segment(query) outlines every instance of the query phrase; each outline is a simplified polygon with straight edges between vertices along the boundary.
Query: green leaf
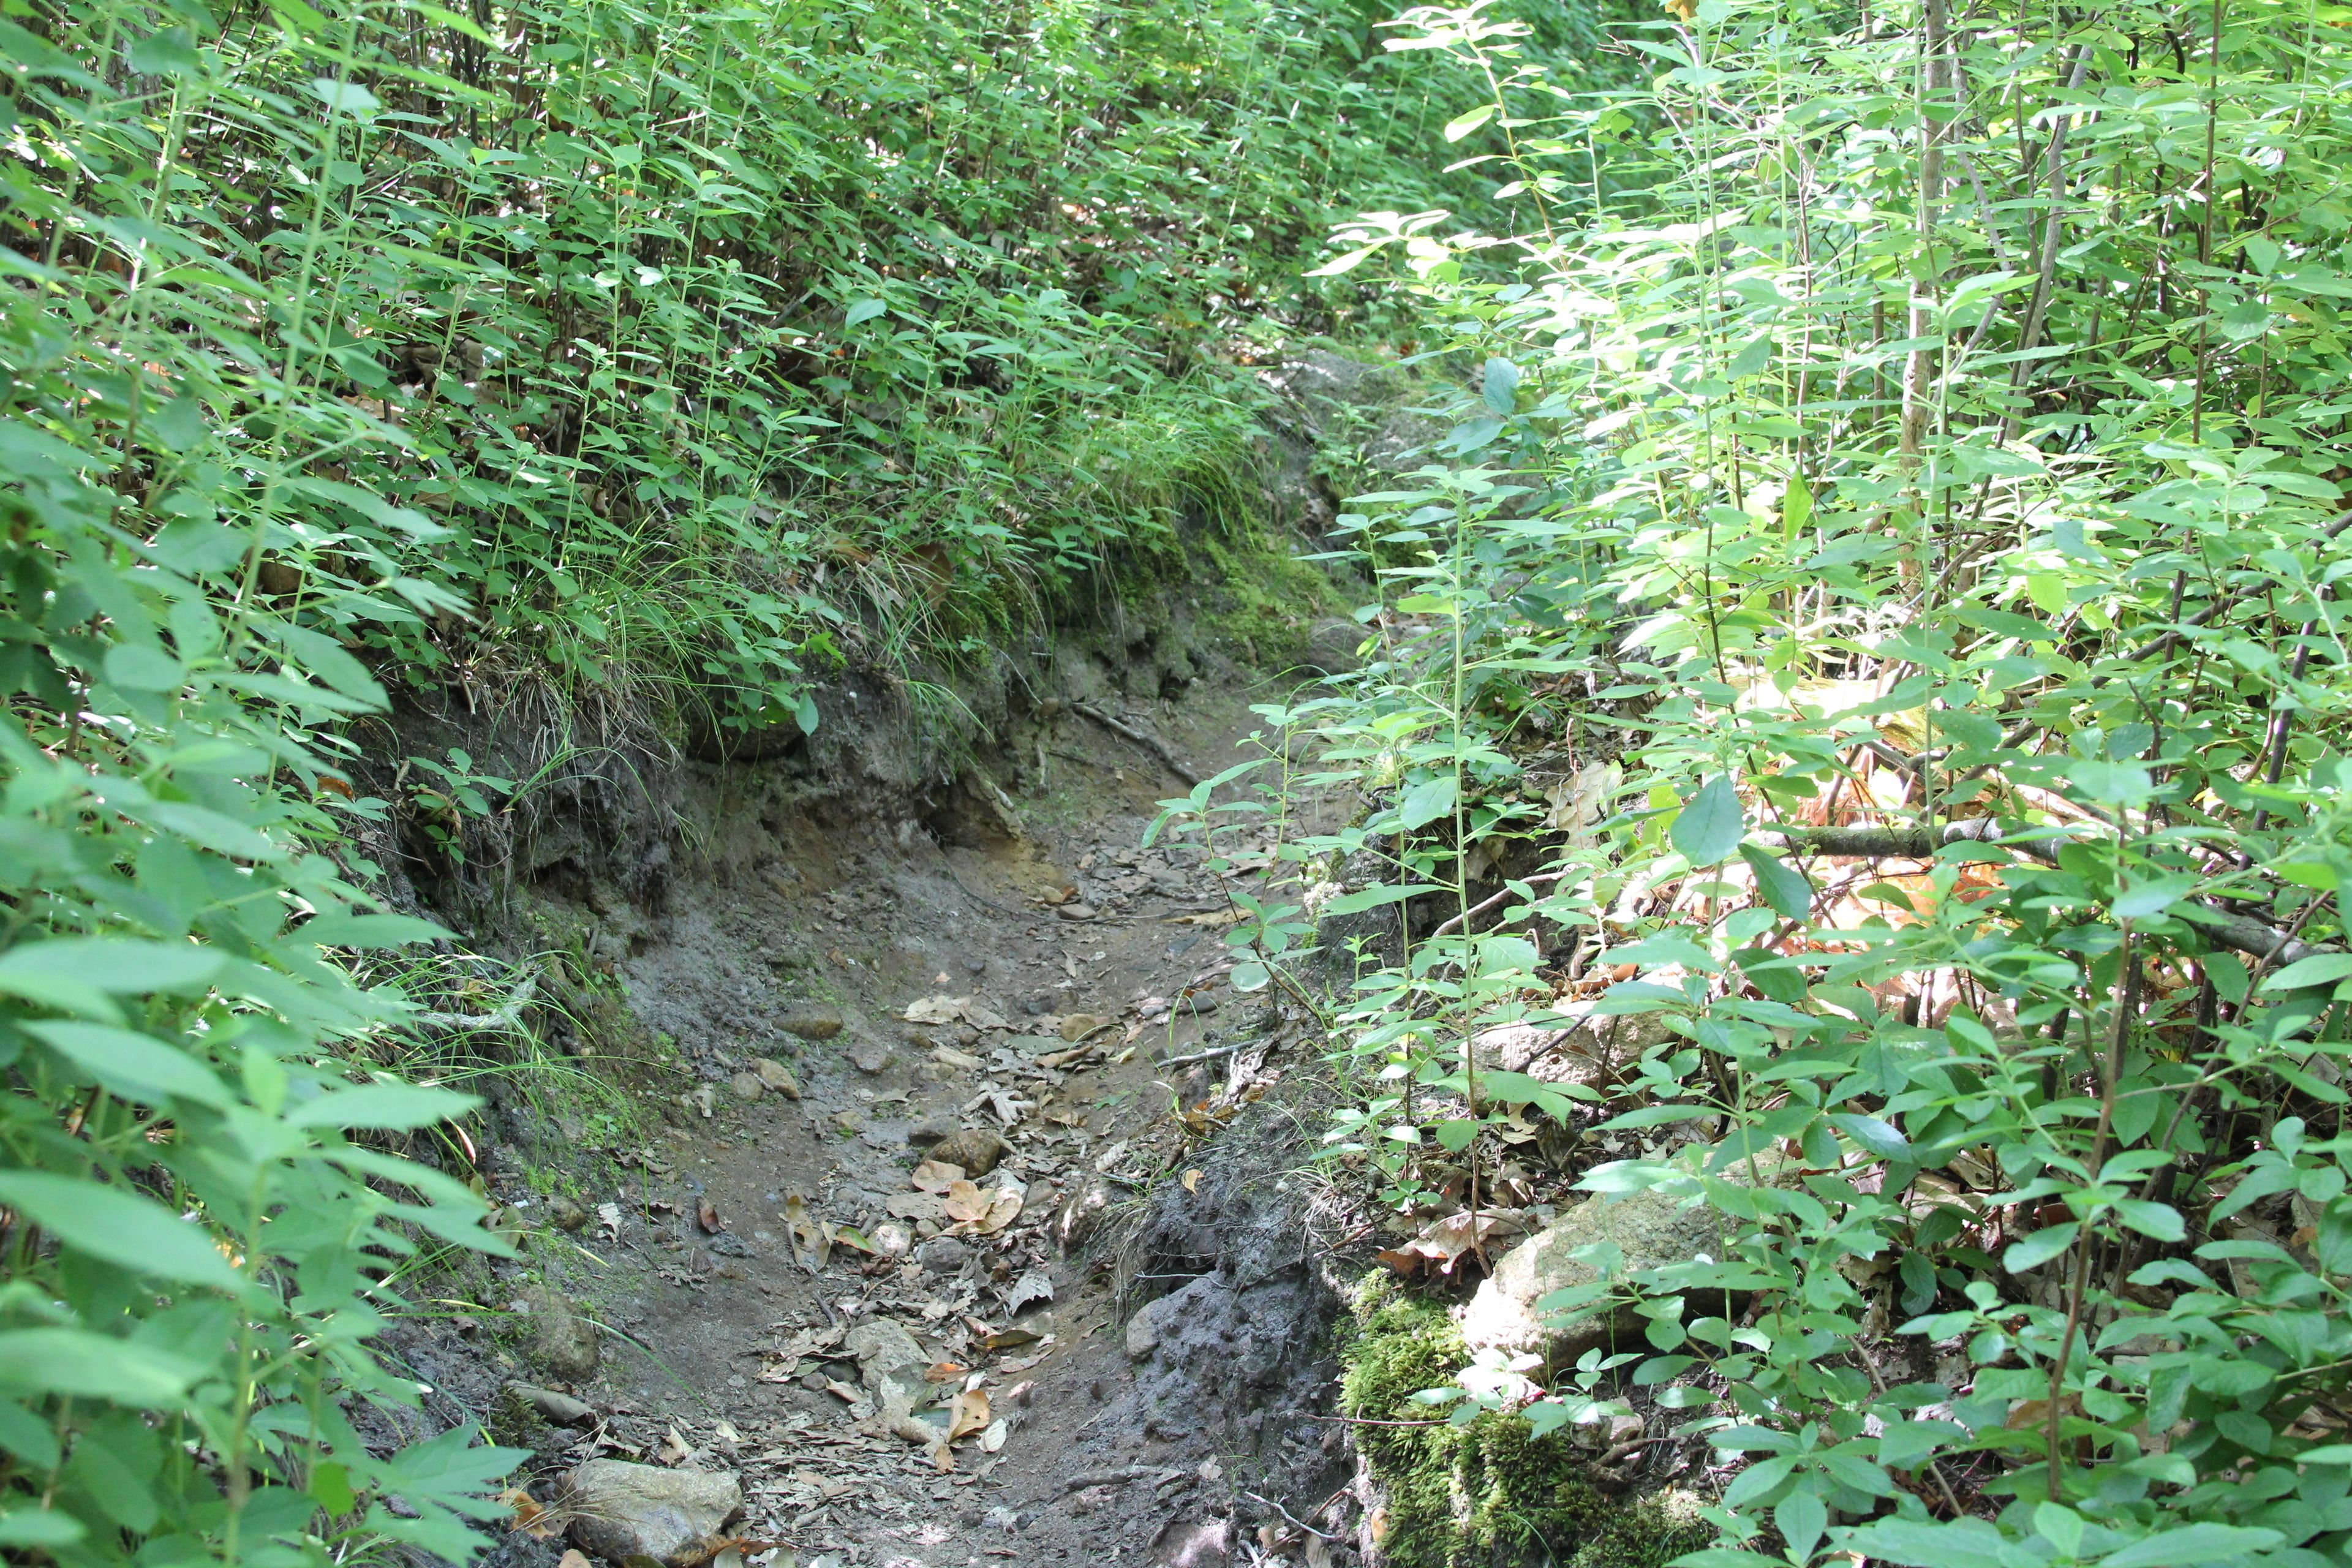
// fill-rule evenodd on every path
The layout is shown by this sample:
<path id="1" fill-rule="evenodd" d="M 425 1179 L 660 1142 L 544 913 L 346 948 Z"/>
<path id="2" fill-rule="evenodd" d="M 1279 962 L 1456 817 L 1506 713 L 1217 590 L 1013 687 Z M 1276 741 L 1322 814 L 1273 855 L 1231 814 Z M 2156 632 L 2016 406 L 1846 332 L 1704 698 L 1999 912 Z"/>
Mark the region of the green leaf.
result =
<path id="1" fill-rule="evenodd" d="M 429 1125 L 460 1115 L 480 1103 L 478 1098 L 446 1089 L 423 1088 L 401 1083 L 373 1083 L 321 1095 L 290 1108 L 285 1119 L 289 1125 L 299 1127 L 406 1130 Z"/>
<path id="2" fill-rule="evenodd" d="M 1438 774 L 1412 786 L 1402 795 L 1397 805 L 1397 826 L 1403 831 L 1414 830 L 1452 811 L 1457 800 L 1457 784 L 1451 773 Z"/>
<path id="3" fill-rule="evenodd" d="M 1337 897 L 1322 905 L 1320 913 L 1331 916 L 1352 914 L 1368 909 L 1401 902 L 1422 895 L 1445 893 L 1453 890 L 1431 884 L 1377 885 Z"/>
<path id="4" fill-rule="evenodd" d="M 25 1029 L 110 1091 L 128 1100 L 156 1106 L 176 1099 L 219 1109 L 231 1104 L 234 1097 L 212 1069 L 187 1051 L 146 1035 L 107 1025 L 54 1020 L 28 1022 Z"/>
<path id="5" fill-rule="evenodd" d="M 1942 1523 L 1882 1518 L 1857 1529 L 1842 1531 L 1832 1540 L 1836 1548 L 1912 1568 L 2006 1568 L 2007 1558 L 2000 1532 L 1984 1521 L 1970 1518 Z"/>
<path id="6" fill-rule="evenodd" d="M 1444 139 L 1449 143 L 1457 142 L 1493 119 L 1497 111 L 1496 106 L 1490 103 L 1475 108 L 1448 121 L 1443 129 Z"/>
<path id="7" fill-rule="evenodd" d="M 218 952 L 194 944 L 120 939 L 75 938 L 16 945 L 0 957 L 0 989 L 17 979 L 61 980 L 100 991 L 124 994 L 188 994 L 204 989 L 226 962 Z"/>
<path id="8" fill-rule="evenodd" d="M 2295 962 L 2265 979 L 2261 987 L 2264 994 L 2283 992 L 2332 984 L 2352 976 L 2352 952 L 2313 955 Z"/>
<path id="9" fill-rule="evenodd" d="M 1671 845 L 1695 866 L 1706 867 L 1721 863 L 1737 848 L 1746 831 L 1743 813 L 1731 776 L 1720 774 L 1703 785 L 1675 817 L 1670 832 Z"/>
<path id="10" fill-rule="evenodd" d="M 202 1371 L 194 1363 L 135 1342 L 71 1328 L 47 1327 L 0 1331 L 0 1386 L 33 1393 L 92 1398 L 136 1408 L 158 1408 L 178 1405 Z"/>
<path id="11" fill-rule="evenodd" d="M 2112 1205 L 2118 1218 L 2131 1228 L 2162 1242 L 2179 1242 L 2186 1237 L 2185 1225 L 2181 1215 L 2168 1205 L 2141 1199 L 2118 1199 Z"/>
<path id="12" fill-rule="evenodd" d="M 2080 1229 L 2079 1223 L 2067 1222 L 2042 1229 L 2007 1247 L 2002 1258 L 2003 1268 L 2011 1273 L 2020 1273 L 2039 1267 L 2063 1253 L 2074 1241 Z"/>
<path id="13" fill-rule="evenodd" d="M 0 1513 L 0 1547 L 32 1549 L 53 1549 L 69 1546 L 81 1540 L 87 1531 L 80 1521 L 67 1514 L 51 1510 L 22 1509 Z"/>
<path id="14" fill-rule="evenodd" d="M 1812 885 L 1801 870 L 1757 846 L 1741 844 L 1738 853 L 1755 876 L 1758 890 L 1773 910 L 1787 919 L 1802 920 L 1810 915 L 1814 896 Z"/>
<path id="15" fill-rule="evenodd" d="M 2219 1562 L 2269 1550 L 2283 1543 L 2286 1538 L 2278 1531 L 2262 1528 L 2242 1528 L 2200 1521 L 2161 1530 L 2102 1559 L 2102 1568 L 2187 1568 L 2190 1565 Z"/>
<path id="16" fill-rule="evenodd" d="M 1898 1129 L 1880 1118 L 1858 1113 L 1831 1112 L 1827 1119 L 1870 1152 L 1885 1159 L 1907 1161 L 1914 1157 L 1913 1148 Z"/>
<path id="17" fill-rule="evenodd" d="M 184 1219 L 152 1199 L 119 1186 L 41 1172 L 0 1172 L 0 1202 L 15 1206 L 53 1234 L 63 1246 L 115 1265 L 129 1273 L 236 1290 L 247 1283 L 217 1248 L 210 1233 L 194 1221 Z"/>
<path id="18" fill-rule="evenodd" d="M 1307 277 L 1330 277 L 1342 275 L 1351 270 L 1378 251 L 1381 247 L 1376 244 L 1347 252 L 1319 267 L 1310 269 L 1304 275 Z"/>
<path id="19" fill-rule="evenodd" d="M 408 915 L 380 913 L 376 914 L 321 914 L 310 920 L 296 931 L 302 940 L 322 946 L 373 950 L 395 949 L 418 942 L 452 938 L 454 934 L 434 921 Z"/>
<path id="20" fill-rule="evenodd" d="M 1522 376 L 1517 364 L 1507 359 L 1490 357 L 1485 363 L 1482 383 L 1482 397 L 1486 406 L 1498 416 L 1508 416 L 1517 410 L 1516 392 Z"/>
<path id="21" fill-rule="evenodd" d="M 886 315 L 889 310 L 887 302 L 879 299 L 866 298 L 851 301 L 845 313 L 845 326 L 853 328 L 871 320 Z"/>

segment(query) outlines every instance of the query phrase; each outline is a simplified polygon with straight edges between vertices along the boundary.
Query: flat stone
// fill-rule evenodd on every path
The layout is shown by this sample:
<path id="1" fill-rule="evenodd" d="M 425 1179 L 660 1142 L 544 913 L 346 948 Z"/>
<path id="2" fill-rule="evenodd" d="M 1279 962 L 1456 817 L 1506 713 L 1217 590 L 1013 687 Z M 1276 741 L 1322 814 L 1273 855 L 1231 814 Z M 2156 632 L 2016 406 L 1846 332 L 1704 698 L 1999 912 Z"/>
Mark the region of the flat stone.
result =
<path id="1" fill-rule="evenodd" d="M 561 1426 L 574 1426 L 586 1424 L 594 1418 L 594 1408 L 584 1402 L 560 1392 L 520 1383 L 510 1383 L 504 1387 L 507 1396 L 527 1406 L 536 1415 L 551 1425 Z"/>
<path id="2" fill-rule="evenodd" d="M 967 1176 L 975 1180 L 993 1170 L 1007 1152 L 1007 1146 L 1002 1137 L 988 1128 L 966 1128 L 933 1143 L 927 1154 L 928 1159 L 961 1167 Z"/>
<path id="3" fill-rule="evenodd" d="M 840 1035 L 845 1026 L 842 1015 L 836 1009 L 820 1008 L 798 1009 L 789 1012 L 781 1019 L 781 1026 L 786 1032 L 814 1042 L 829 1040 Z"/>
<path id="4" fill-rule="evenodd" d="M 928 1270 L 934 1273 L 952 1273 L 961 1268 L 972 1255 L 971 1247 L 960 1239 L 950 1237 L 940 1237 L 924 1242 L 914 1250 L 917 1260 Z"/>
<path id="5" fill-rule="evenodd" d="M 905 1328 L 889 1319 L 868 1319 L 849 1330 L 843 1342 L 843 1351 L 858 1358 L 863 1381 L 877 1409 L 904 1414 L 928 1393 L 924 1373 L 930 1359 Z"/>
<path id="6" fill-rule="evenodd" d="M 578 1466 L 571 1474 L 570 1510 L 576 1511 L 571 1528 L 572 1539 L 583 1550 L 617 1565 L 643 1556 L 672 1568 L 699 1560 L 704 1542 L 743 1510 L 740 1479 L 734 1474 L 665 1468 L 609 1459 L 594 1459 Z"/>
<path id="7" fill-rule="evenodd" d="M 569 1383 L 583 1383 L 593 1377 L 600 1363 L 601 1342 L 596 1330 L 574 1314 L 562 1298 L 536 1286 L 522 1294 L 531 1320 L 531 1355 L 558 1377 Z"/>
<path id="8" fill-rule="evenodd" d="M 849 1059 L 860 1072 L 869 1075 L 879 1075 L 892 1064 L 893 1056 L 887 1047 L 877 1044 L 866 1044 L 850 1052 Z"/>
<path id="9" fill-rule="evenodd" d="M 801 1097 L 801 1089 L 793 1073 L 776 1059 L 762 1057 L 752 1058 L 751 1068 L 765 1089 L 780 1095 L 787 1100 L 797 1101 Z"/>
<path id="10" fill-rule="evenodd" d="M 1554 1025 L 1517 1022 L 1494 1026 L 1475 1035 L 1472 1047 L 1481 1069 L 1519 1072 L 1548 1083 L 1575 1083 L 1597 1089 L 1607 1089 L 1627 1074 L 1649 1048 L 1677 1037 L 1664 1026 L 1664 1015 L 1604 1015 L 1591 1011 L 1590 1003 L 1561 1008 L 1563 1022 Z"/>
<path id="11" fill-rule="evenodd" d="M 1124 1343 L 1127 1353 L 1134 1361 L 1146 1361 L 1157 1349 L 1160 1341 L 1160 1319 L 1161 1311 L 1174 1298 L 1163 1296 L 1145 1304 L 1129 1319 L 1125 1330 Z"/>
<path id="12" fill-rule="evenodd" d="M 1534 1304 L 1547 1294 L 1595 1283 L 1600 1271 L 1569 1254 L 1595 1243 L 1612 1242 L 1623 1254 L 1622 1274 L 1692 1260 L 1700 1254 L 1720 1258 L 1728 1221 L 1703 1201 L 1685 1208 L 1685 1200 L 1652 1189 L 1615 1197 L 1597 1196 L 1571 1207 L 1559 1220 L 1507 1253 L 1462 1312 L 1459 1327 L 1472 1352 L 1491 1349 L 1545 1352 L 1557 1366 L 1640 1330 L 1638 1315 L 1597 1315 L 1565 1328 L 1544 1321 Z M 1762 1163 L 1768 1182 L 1785 1163 L 1777 1155 Z M 1737 1168 L 1723 1174 L 1731 1180 L 1746 1180 Z"/>
<path id="13" fill-rule="evenodd" d="M 959 1129 L 959 1124 L 951 1119 L 941 1117 L 929 1117 L 917 1122 L 907 1131 L 907 1141 L 910 1145 L 920 1148 L 935 1144 L 953 1135 Z"/>
<path id="14" fill-rule="evenodd" d="M 730 1089 L 737 1098 L 747 1103 L 755 1102 L 766 1093 L 766 1085 L 758 1074 L 747 1070 L 734 1073 L 730 1080 Z"/>
<path id="15" fill-rule="evenodd" d="M 1056 906 L 1055 912 L 1059 919 L 1070 921 L 1084 921 L 1097 919 L 1097 911 L 1087 903 L 1075 901 Z"/>

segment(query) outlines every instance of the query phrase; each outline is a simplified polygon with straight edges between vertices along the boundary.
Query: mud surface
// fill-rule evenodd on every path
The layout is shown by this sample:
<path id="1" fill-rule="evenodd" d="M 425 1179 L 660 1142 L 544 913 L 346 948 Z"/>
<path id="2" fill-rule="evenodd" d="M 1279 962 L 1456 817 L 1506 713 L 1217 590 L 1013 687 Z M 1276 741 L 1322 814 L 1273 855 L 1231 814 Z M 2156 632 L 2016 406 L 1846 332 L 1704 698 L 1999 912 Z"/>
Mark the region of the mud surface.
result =
<path id="1" fill-rule="evenodd" d="M 708 769 L 678 794 L 679 848 L 661 877 L 626 888 L 558 866 L 541 877 L 534 908 L 599 956 L 664 1058 L 622 1134 L 597 1119 L 509 1107 L 512 1142 L 486 1160 L 526 1259 L 498 1266 L 465 1339 L 428 1332 L 404 1345 L 414 1371 L 509 1441 L 532 1447 L 546 1539 L 517 1535 L 500 1555 L 532 1564 L 563 1546 L 565 1471 L 592 1457 L 740 1475 L 751 1563 L 919 1565 L 1077 1561 L 1243 1562 L 1311 1541 L 1284 1512 L 1339 1534 L 1350 1468 L 1329 1409 L 1335 1372 L 1299 1104 L 1320 1071 L 1303 1013 L 1229 985 L 1230 889 L 1255 886 L 1251 840 L 1220 844 L 1243 868 L 1220 877 L 1196 845 L 1141 845 L 1160 801 L 1249 753 L 1250 703 L 1282 694 L 1233 679 L 1194 683 L 1182 700 L 1048 707 L 1011 792 L 973 768 L 945 791 L 797 798 L 749 766 Z M 569 1426 L 549 1421 L 510 1383 L 575 1397 L 589 1412 Z M 614 845 L 601 863 L 633 866 L 646 857 Z M 1349 1560 L 1317 1539 L 1314 1562 Z"/>

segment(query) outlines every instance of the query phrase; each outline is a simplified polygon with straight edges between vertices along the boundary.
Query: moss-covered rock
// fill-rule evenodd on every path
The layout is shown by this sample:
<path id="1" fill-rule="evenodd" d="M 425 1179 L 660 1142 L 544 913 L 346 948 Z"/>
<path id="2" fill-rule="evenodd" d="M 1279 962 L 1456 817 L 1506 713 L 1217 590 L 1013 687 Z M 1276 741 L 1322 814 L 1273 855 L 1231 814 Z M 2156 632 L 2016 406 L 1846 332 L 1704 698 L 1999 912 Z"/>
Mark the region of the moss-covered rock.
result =
<path id="1" fill-rule="evenodd" d="M 1462 1425 L 1356 1426 L 1353 1434 L 1384 1497 L 1384 1512 L 1373 1531 L 1385 1568 L 1518 1568 L 1522 1564 L 1568 1564 L 1574 1568 L 1659 1568 L 1675 1556 L 1706 1544 L 1711 1535 L 1691 1499 L 1670 1492 L 1622 1499 L 1605 1494 L 1584 1478 L 1590 1459 L 1563 1431 L 1538 1437 L 1517 1415 L 1488 1414 Z M 1373 1280 L 1358 1300 L 1352 1333 L 1344 1350 L 1343 1411 L 1363 1422 L 1430 1422 L 1431 1407 L 1412 1399 L 1421 1390 L 1447 1385 L 1467 1358 L 1459 1332 L 1442 1308 Z"/>

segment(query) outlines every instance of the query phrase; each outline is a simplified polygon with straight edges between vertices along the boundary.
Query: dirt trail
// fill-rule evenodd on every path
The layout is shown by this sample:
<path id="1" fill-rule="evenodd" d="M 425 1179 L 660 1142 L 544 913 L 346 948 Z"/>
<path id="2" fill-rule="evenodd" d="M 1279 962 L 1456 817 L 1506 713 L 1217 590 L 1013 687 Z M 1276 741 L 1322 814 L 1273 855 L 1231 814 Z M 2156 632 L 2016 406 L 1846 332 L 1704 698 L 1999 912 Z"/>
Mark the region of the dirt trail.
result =
<path id="1" fill-rule="evenodd" d="M 502 1374 L 554 1384 L 546 1350 L 579 1323 L 600 1331 L 602 1363 L 567 1385 L 594 1414 L 536 1436 L 548 1460 L 600 1457 L 740 1475 L 747 1503 L 741 1534 L 783 1544 L 758 1563 L 918 1568 L 1000 1561 L 1227 1561 L 1234 1500 L 1276 1443 L 1295 1475 L 1328 1476 L 1336 1428 L 1257 1420 L 1244 1430 L 1180 1405 L 1202 1379 L 1328 1384 L 1280 1320 L 1253 1330 L 1239 1298 L 1185 1297 L 1156 1361 L 1151 1329 L 1124 1322 L 1116 1288 L 1143 1299 L 1185 1280 L 1120 1279 L 1119 1241 L 1139 1230 L 1153 1189 L 1199 1186 L 1187 1151 L 1278 1077 L 1310 1068 L 1297 1017 L 1223 982 L 1225 890 L 1196 848 L 1138 847 L 1161 797 L 1183 792 L 1169 758 L 1204 776 L 1243 756 L 1256 693 L 1228 686 L 1127 710 L 1123 721 L 1165 742 L 1167 755 L 1066 709 L 1040 745 L 1044 784 L 1016 802 L 972 773 L 954 807 L 927 822 L 717 815 L 735 840 L 700 846 L 711 874 L 677 877 L 659 916 L 616 964 L 638 1016 L 673 1037 L 705 1078 L 688 1116 L 633 1150 L 619 1190 L 581 1194 L 590 1221 L 542 1263 L 549 1294 L 519 1297 L 541 1337 L 538 1363 Z M 973 1427 L 943 1453 L 910 1418 Z M 950 1186 L 934 1154 L 965 1160 L 971 1186 Z M 530 1210 L 520 1176 L 501 1194 Z"/>

